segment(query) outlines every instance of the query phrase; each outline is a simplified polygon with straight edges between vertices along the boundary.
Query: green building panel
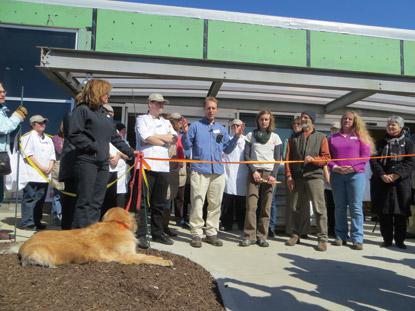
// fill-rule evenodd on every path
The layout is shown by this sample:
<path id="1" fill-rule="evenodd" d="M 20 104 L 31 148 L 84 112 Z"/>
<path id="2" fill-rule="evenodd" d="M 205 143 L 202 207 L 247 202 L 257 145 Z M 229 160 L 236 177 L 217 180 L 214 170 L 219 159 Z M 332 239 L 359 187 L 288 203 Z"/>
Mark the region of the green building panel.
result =
<path id="1" fill-rule="evenodd" d="M 92 8 L 82 8 L 34 3 L 24 2 L 20 2 L 12 0 L 0 0 L 0 23 L 34 26 L 41 26 L 65 28 L 80 29 L 80 28 L 91 27 L 92 21 Z"/>
<path id="2" fill-rule="evenodd" d="M 310 35 L 310 59 L 312 68 L 332 69 L 352 71 L 367 72 L 390 74 L 401 74 L 400 51 L 400 40 L 370 37 L 324 32 L 312 31 Z"/>
<path id="3" fill-rule="evenodd" d="M 231 61 L 253 63 L 293 66 L 306 66 L 306 31 L 302 30 L 285 29 L 276 27 L 217 21 L 208 21 L 208 28 L 207 58 L 213 60 Z"/>
<path id="4" fill-rule="evenodd" d="M 125 53 L 147 55 L 180 57 L 201 59 L 203 56 L 203 20 L 190 18 L 152 15 L 99 9 L 97 20 L 96 50 L 99 51 Z"/>
<path id="5" fill-rule="evenodd" d="M 411 76 L 415 76 L 415 42 L 413 41 L 404 41 L 404 74 L 407 75 Z"/>

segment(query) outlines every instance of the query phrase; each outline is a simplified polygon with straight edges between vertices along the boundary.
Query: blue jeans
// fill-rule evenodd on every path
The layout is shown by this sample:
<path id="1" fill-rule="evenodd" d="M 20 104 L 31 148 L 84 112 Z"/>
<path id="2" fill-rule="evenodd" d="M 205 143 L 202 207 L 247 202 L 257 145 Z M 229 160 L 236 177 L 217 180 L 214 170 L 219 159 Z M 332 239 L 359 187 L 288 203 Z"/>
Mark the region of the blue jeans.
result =
<path id="1" fill-rule="evenodd" d="M 60 200 L 60 193 L 57 189 L 53 189 L 52 208 L 52 215 L 55 217 L 61 217 L 62 211 L 62 206 Z"/>
<path id="2" fill-rule="evenodd" d="M 43 206 L 47 192 L 48 187 L 48 183 L 29 182 L 23 190 L 23 196 L 21 206 L 21 219 L 20 226 L 25 227 L 34 225 L 39 226 L 41 225 L 42 211 Z"/>
<path id="3" fill-rule="evenodd" d="M 350 209 L 351 223 L 350 236 L 353 243 L 363 244 L 363 223 L 364 219 L 362 205 L 363 198 L 365 187 L 365 173 L 354 173 L 345 175 L 336 173 L 333 172 L 331 176 L 331 183 L 335 205 L 335 233 L 337 239 L 346 240 L 348 239 L 347 209 Z"/>
<path id="4" fill-rule="evenodd" d="M 270 217 L 269 228 L 271 231 L 275 231 L 277 227 L 277 187 L 274 187 L 274 192 L 273 190 Z"/>

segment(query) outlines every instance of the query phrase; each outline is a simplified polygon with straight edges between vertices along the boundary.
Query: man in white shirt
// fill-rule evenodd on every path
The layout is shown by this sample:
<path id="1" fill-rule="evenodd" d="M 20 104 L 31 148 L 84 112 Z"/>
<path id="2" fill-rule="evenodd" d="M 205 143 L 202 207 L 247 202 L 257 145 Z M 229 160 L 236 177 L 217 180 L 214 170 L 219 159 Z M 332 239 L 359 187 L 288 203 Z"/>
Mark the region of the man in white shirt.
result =
<path id="1" fill-rule="evenodd" d="M 21 140 L 21 145 L 23 149 L 23 154 L 26 159 L 25 163 L 26 167 L 21 171 L 25 173 L 20 178 L 27 183 L 23 191 L 23 197 L 21 206 L 22 214 L 21 222 L 18 228 L 25 230 L 34 230 L 32 229 L 43 230 L 47 226 L 41 223 L 43 205 L 46 197 L 48 187 L 48 183 L 45 177 L 49 179 L 55 160 L 55 150 L 51 138 L 44 134 L 45 130 L 47 119 L 40 115 L 35 115 L 30 118 L 30 123 L 32 127 L 32 131 L 24 135 Z M 29 163 L 31 162 L 37 169 L 33 168 Z"/>
<path id="2" fill-rule="evenodd" d="M 137 234 L 139 247 L 144 249 L 150 247 L 146 237 L 147 229 L 145 225 L 146 209 L 146 197 L 149 190 L 149 198 L 151 209 L 151 233 L 153 241 L 172 246 L 173 242 L 168 236 L 163 233 L 163 212 L 166 205 L 167 190 L 169 183 L 169 161 L 162 161 L 146 160 L 152 170 L 146 170 L 146 173 L 149 185 L 149 189 L 147 190 L 144 181 L 143 184 L 140 210 L 138 213 L 138 227 Z M 161 94 L 151 94 L 148 99 L 148 114 L 138 116 L 136 122 L 136 133 L 137 141 L 136 148 L 143 153 L 145 158 L 153 157 L 158 158 L 169 158 L 168 151 L 169 144 L 175 144 L 177 140 L 177 134 L 169 121 L 160 116 L 167 102 Z M 137 198 L 137 181 L 134 186 L 134 193 L 133 198 Z"/>

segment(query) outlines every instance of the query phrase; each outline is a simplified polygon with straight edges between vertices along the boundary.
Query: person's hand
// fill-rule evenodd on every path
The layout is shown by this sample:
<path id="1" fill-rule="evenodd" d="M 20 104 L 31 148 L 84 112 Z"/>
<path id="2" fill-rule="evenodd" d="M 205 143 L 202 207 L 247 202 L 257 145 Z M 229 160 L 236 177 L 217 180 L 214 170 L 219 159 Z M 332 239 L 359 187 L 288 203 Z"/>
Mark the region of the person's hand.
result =
<path id="1" fill-rule="evenodd" d="M 18 106 L 13 114 L 14 115 L 18 117 L 21 121 L 22 123 L 26 117 L 28 113 L 27 109 L 23 106 Z"/>
<path id="2" fill-rule="evenodd" d="M 273 184 L 276 182 L 276 178 L 270 175 L 267 180 L 267 183 L 272 185 Z"/>
<path id="3" fill-rule="evenodd" d="M 117 165 L 120 158 L 120 156 L 117 152 L 115 155 L 111 156 L 110 156 L 109 160 L 111 168 L 115 168 Z"/>
<path id="4" fill-rule="evenodd" d="M 259 172 L 255 171 L 256 172 L 252 173 L 252 177 L 255 183 L 260 183 L 261 179 L 261 176 Z"/>
<path id="5" fill-rule="evenodd" d="M 391 183 L 392 181 L 392 179 L 390 175 L 384 174 L 386 175 L 382 175 L 381 178 L 383 182 L 387 183 Z"/>
<path id="6" fill-rule="evenodd" d="M 173 135 L 171 144 L 176 144 L 178 139 L 178 136 L 174 135 Z"/>
<path id="7" fill-rule="evenodd" d="M 288 177 L 287 178 L 287 186 L 290 191 L 293 191 L 294 189 L 295 184 L 294 179 L 290 176 Z"/>
<path id="8" fill-rule="evenodd" d="M 244 127 L 243 126 L 238 126 L 235 128 L 234 135 L 235 136 L 239 138 L 242 134 L 244 129 Z"/>
<path id="9" fill-rule="evenodd" d="M 306 165 L 314 161 L 314 158 L 312 156 L 308 155 L 307 155 L 304 160 L 304 164 Z"/>
<path id="10" fill-rule="evenodd" d="M 184 118 L 182 118 L 181 123 L 182 129 L 185 134 L 186 132 L 187 134 L 189 127 L 187 120 Z"/>
<path id="11" fill-rule="evenodd" d="M 392 182 L 394 182 L 401 177 L 400 176 L 400 175 L 393 173 L 391 174 L 390 174 Z"/>

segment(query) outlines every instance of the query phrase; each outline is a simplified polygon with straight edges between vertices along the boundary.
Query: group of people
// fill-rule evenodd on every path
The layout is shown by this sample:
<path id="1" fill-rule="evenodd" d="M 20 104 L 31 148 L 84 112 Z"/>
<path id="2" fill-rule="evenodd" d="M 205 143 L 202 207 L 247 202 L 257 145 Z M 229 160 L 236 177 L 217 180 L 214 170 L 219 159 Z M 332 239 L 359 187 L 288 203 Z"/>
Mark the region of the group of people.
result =
<path id="1" fill-rule="evenodd" d="M 414 153 L 414 142 L 405 134 L 403 118 L 395 116 L 388 118 L 385 138 L 375 144 L 369 134 L 362 119 L 356 112 L 348 111 L 342 115 L 338 132 L 328 136 L 315 130 L 316 114 L 312 111 L 305 111 L 293 121 L 293 134 L 285 144 L 275 132 L 276 125 L 272 112 L 265 110 L 256 115 L 256 128 L 245 136 L 243 121 L 236 119 L 231 122 L 231 137 L 224 126 L 216 122 L 219 101 L 213 97 L 206 97 L 203 104 L 204 117 L 190 124 L 178 113 L 164 114 L 164 106 L 169 102 L 160 94 L 151 94 L 147 100 L 148 112 L 137 117 L 135 126 L 136 138 L 136 151 L 129 146 L 123 133 L 125 126 L 114 125 L 112 108 L 109 104 L 111 85 L 105 80 L 91 79 L 76 98 L 77 106 L 63 119 L 60 159 L 59 181 L 65 185 L 60 197 L 62 206 L 61 220 L 62 229 L 81 228 L 97 222 L 109 207 L 126 204 L 126 182 L 118 180 L 117 165 L 125 173 L 127 163 L 132 164 L 139 153 L 146 159 L 146 181 L 139 192 L 138 178 L 134 179 L 130 188 L 131 194 L 130 205 L 135 206 L 141 191 L 140 205 L 136 212 L 138 247 L 146 248 L 150 247 L 147 221 L 150 217 L 151 240 L 172 246 L 175 233 L 168 228 L 171 206 L 173 201 L 179 223 L 183 224 L 185 213 L 189 214 L 189 223 L 192 247 L 201 248 L 204 242 L 219 247 L 223 245 L 218 233 L 220 222 L 226 229 L 232 228 L 235 216 L 243 235 L 239 245 L 245 247 L 255 244 L 261 247 L 268 247 L 269 228 L 275 224 L 270 224 L 271 214 L 275 214 L 276 206 L 272 204 L 281 160 L 285 159 L 285 172 L 290 208 L 287 224 L 291 236 L 285 245 L 294 246 L 308 233 L 311 206 L 316 217 L 318 243 L 315 249 L 326 252 L 328 241 L 328 224 L 324 182 L 330 183 L 335 205 L 334 246 L 346 245 L 350 239 L 352 249 L 363 250 L 363 211 L 362 206 L 366 164 L 369 160 L 373 172 L 372 203 L 379 218 L 385 248 L 391 246 L 394 240 L 397 247 L 405 248 L 406 221 L 410 214 L 412 175 L 415 165 L 414 157 L 405 155 Z M 44 133 L 47 118 L 36 114 L 29 119 L 33 130 L 22 138 L 22 147 L 31 171 L 29 180 L 23 192 L 21 228 L 45 229 L 40 221 L 47 183 L 56 161 L 56 143 Z M 9 126 L 0 130 L 0 149 L 8 151 L 7 137 L 27 115 L 25 107 L 20 107 L 8 118 L 4 107 L 0 111 L 0 126 Z M 117 192 L 106 185 L 112 181 L 124 185 L 123 198 L 115 201 Z M 190 188 L 190 210 L 186 212 L 185 196 L 186 178 Z M 186 162 L 161 160 L 170 158 L 200 160 L 191 163 L 188 172 Z M 4 89 L 0 83 L 0 104 L 4 104 Z M 347 210 L 351 218 L 350 236 L 347 219 Z M 370 160 L 371 155 L 381 156 Z M 248 160 L 247 164 L 235 163 Z"/>

